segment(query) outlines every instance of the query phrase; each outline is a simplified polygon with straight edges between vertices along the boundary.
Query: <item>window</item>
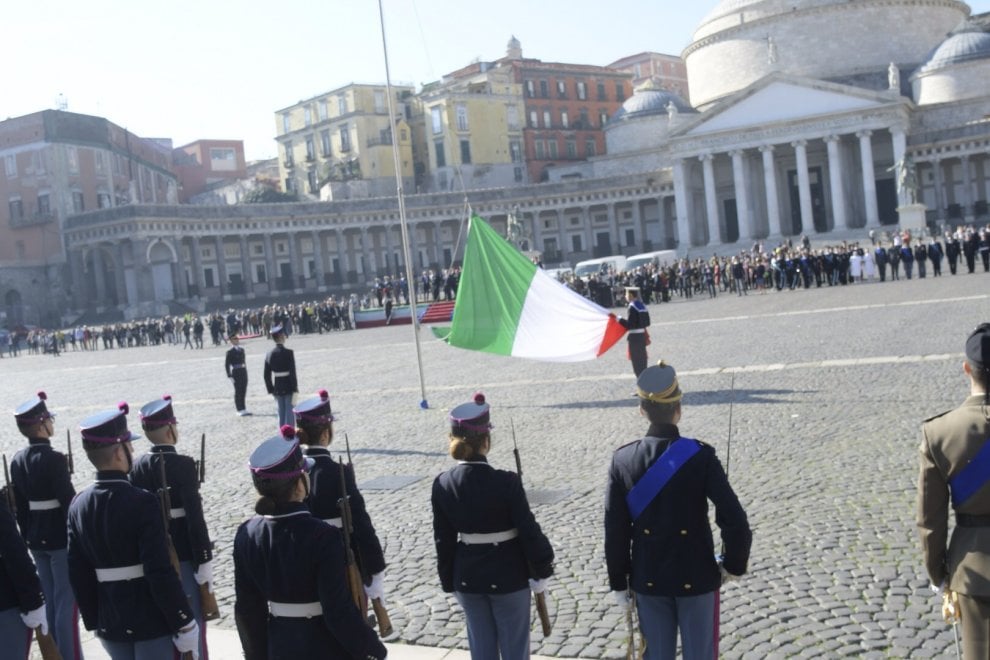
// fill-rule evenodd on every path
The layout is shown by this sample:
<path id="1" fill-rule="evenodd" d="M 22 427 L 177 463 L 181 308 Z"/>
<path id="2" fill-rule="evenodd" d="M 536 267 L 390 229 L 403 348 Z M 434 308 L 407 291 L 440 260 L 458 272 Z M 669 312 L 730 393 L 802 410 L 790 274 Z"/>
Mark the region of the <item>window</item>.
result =
<path id="1" fill-rule="evenodd" d="M 10 154 L 4 157 L 5 171 L 7 178 L 16 178 L 18 174 L 16 159 L 16 155 Z"/>
<path id="2" fill-rule="evenodd" d="M 513 167 L 514 179 L 515 182 L 523 182 L 523 171 L 521 167 Z"/>
<path id="3" fill-rule="evenodd" d="M 18 221 L 23 219 L 23 205 L 20 197 L 9 200 L 8 205 L 11 222 Z"/>
<path id="4" fill-rule="evenodd" d="M 535 95 L 535 88 L 534 81 L 528 79 L 525 84 L 526 94 L 527 98 L 533 98 Z"/>
<path id="5" fill-rule="evenodd" d="M 391 128 L 380 129 L 379 140 L 379 144 L 386 145 L 392 145 L 392 133 Z"/>
<path id="6" fill-rule="evenodd" d="M 374 107 L 376 112 L 386 112 L 387 108 L 385 92 L 381 90 L 374 90 Z"/>
<path id="7" fill-rule="evenodd" d="M 210 168 L 215 171 L 235 171 L 237 168 L 236 150 L 232 148 L 212 148 L 209 150 L 210 164 Z"/>
<path id="8" fill-rule="evenodd" d="M 543 140 L 535 140 L 534 144 L 535 156 L 537 160 L 541 160 L 545 158 L 545 144 Z"/>
<path id="9" fill-rule="evenodd" d="M 287 133 L 291 132 L 291 118 L 290 113 L 286 112 L 282 114 L 282 123 L 283 133 Z"/>
<path id="10" fill-rule="evenodd" d="M 290 168 L 294 166 L 292 144 L 291 142 L 288 142 L 283 145 L 284 153 L 284 161 L 285 167 Z"/>
<path id="11" fill-rule="evenodd" d="M 72 197 L 73 211 L 76 213 L 80 213 L 85 210 L 84 197 L 83 193 L 80 191 L 72 191 Z"/>
<path id="12" fill-rule="evenodd" d="M 535 110 L 531 110 L 529 114 L 529 125 L 532 129 L 538 127 L 538 112 Z"/>
<path id="13" fill-rule="evenodd" d="M 111 208 L 111 198 L 108 192 L 97 192 L 97 207 L 101 209 L 107 208 Z"/>
<path id="14" fill-rule="evenodd" d="M 313 161 L 315 158 L 315 145 L 313 137 L 310 136 L 306 138 L 305 146 L 306 144 L 306 161 Z"/>
<path id="15" fill-rule="evenodd" d="M 511 157 L 511 161 L 515 163 L 522 162 L 522 149 L 521 144 L 518 140 L 514 140 L 509 143 Z"/>
<path id="16" fill-rule="evenodd" d="M 457 127 L 459 131 L 466 131 L 469 129 L 468 120 L 468 114 L 466 106 L 462 104 L 458 104 L 456 107 L 456 117 Z"/>
<path id="17" fill-rule="evenodd" d="M 204 283 L 206 288 L 211 288 L 216 286 L 214 278 L 214 271 L 212 267 L 208 267 L 203 269 L 204 277 Z"/>
<path id="18" fill-rule="evenodd" d="M 642 77 L 641 68 L 641 64 L 638 63 L 634 65 L 634 76 L 638 79 Z"/>
<path id="19" fill-rule="evenodd" d="M 78 153 L 76 146 L 68 146 L 66 150 L 69 174 L 78 174 L 79 170 Z"/>
<path id="20" fill-rule="evenodd" d="M 620 102 L 625 101 L 625 93 L 624 86 L 622 82 L 616 82 L 615 89 L 616 87 L 616 100 Z"/>
<path id="21" fill-rule="evenodd" d="M 309 191 L 312 195 L 318 193 L 317 176 L 315 169 L 310 169 L 307 174 L 308 181 L 309 187 Z"/>
<path id="22" fill-rule="evenodd" d="M 636 243 L 635 238 L 635 229 L 625 229 L 625 241 L 627 246 L 631 246 Z"/>
<path id="23" fill-rule="evenodd" d="M 552 128 L 551 111 L 548 109 L 544 109 L 543 114 L 543 123 L 545 128 Z"/>
<path id="24" fill-rule="evenodd" d="M 461 164 L 471 164 L 471 159 L 470 140 L 460 140 Z"/>
<path id="25" fill-rule="evenodd" d="M 343 115 L 347 114 L 348 110 L 348 106 L 347 99 L 346 95 L 339 95 L 338 98 L 338 115 Z"/>
<path id="26" fill-rule="evenodd" d="M 556 159 L 558 156 L 558 143 L 556 137 L 547 141 L 547 157 L 551 159 Z"/>
<path id="27" fill-rule="evenodd" d="M 600 110 L 599 115 L 599 126 L 604 127 L 608 120 L 608 114 L 606 110 Z"/>
<path id="28" fill-rule="evenodd" d="M 349 128 L 347 124 L 345 124 L 340 127 L 340 138 L 341 146 L 340 148 L 342 152 L 348 152 L 351 150 L 351 146 Z"/>
<path id="29" fill-rule="evenodd" d="M 311 126 L 312 122 L 312 111 L 310 106 L 304 106 L 304 124 L 306 127 Z"/>
<path id="30" fill-rule="evenodd" d="M 287 177 L 284 182 L 284 188 L 287 193 L 293 193 L 296 189 L 295 180 L 291 177 Z"/>
<path id="31" fill-rule="evenodd" d="M 317 105 L 317 115 L 319 121 L 324 121 L 328 119 L 328 105 L 326 100 L 320 100 Z"/>
<path id="32" fill-rule="evenodd" d="M 435 151 L 436 155 L 436 168 L 445 167 L 446 164 L 444 148 L 444 141 L 441 139 L 434 142 Z"/>
<path id="33" fill-rule="evenodd" d="M 579 252 L 583 251 L 583 245 L 582 236 L 579 234 L 575 234 L 571 236 L 572 244 L 572 250 L 575 252 Z"/>
<path id="34" fill-rule="evenodd" d="M 38 215 L 42 216 L 49 215 L 51 211 L 50 202 L 50 195 L 47 193 L 39 193 L 37 199 Z"/>
<path id="35" fill-rule="evenodd" d="M 601 82 L 597 83 L 597 100 L 602 101 L 607 100 L 606 89 L 605 84 Z"/>
<path id="36" fill-rule="evenodd" d="M 439 106 L 431 108 L 432 131 L 435 136 L 443 132 L 442 111 L 442 107 Z"/>
<path id="37" fill-rule="evenodd" d="M 35 175 L 43 175 L 46 173 L 46 169 L 44 156 L 44 152 L 40 151 L 34 151 L 31 155 L 32 164 Z"/>
<path id="38" fill-rule="evenodd" d="M 101 175 L 106 175 L 106 154 L 102 151 L 95 151 L 94 153 L 96 174 Z"/>
<path id="39" fill-rule="evenodd" d="M 591 128 L 589 120 L 589 116 L 587 108 L 580 108 L 579 128 L 586 129 Z"/>
<path id="40" fill-rule="evenodd" d="M 572 159 L 577 159 L 577 144 L 576 140 L 566 140 L 566 152 L 567 158 Z"/>
<path id="41" fill-rule="evenodd" d="M 579 81 L 576 83 L 577 91 L 577 96 L 579 100 L 587 100 L 587 96 L 586 83 L 583 81 Z"/>
<path id="42" fill-rule="evenodd" d="M 549 98 L 549 85 L 547 80 L 539 80 L 540 92 L 540 98 Z"/>
<path id="43" fill-rule="evenodd" d="M 567 110 L 561 110 L 561 125 L 564 129 L 569 128 L 569 118 Z"/>
<path id="44" fill-rule="evenodd" d="M 562 80 L 557 82 L 557 90 L 559 98 L 566 98 L 566 83 Z"/>
<path id="45" fill-rule="evenodd" d="M 265 264 L 257 264 L 255 267 L 255 281 L 258 283 L 264 283 L 267 281 L 267 277 L 266 268 Z"/>
<path id="46" fill-rule="evenodd" d="M 509 130 L 519 130 L 519 116 L 518 107 L 514 105 L 507 106 L 507 126 Z"/>
<path id="47" fill-rule="evenodd" d="M 320 132 L 321 150 L 321 155 L 325 158 L 331 157 L 331 147 L 330 130 L 324 130 Z"/>
<path id="48" fill-rule="evenodd" d="M 596 143 L 593 139 L 589 139 L 585 141 L 585 157 L 588 158 L 592 157 L 596 155 Z"/>

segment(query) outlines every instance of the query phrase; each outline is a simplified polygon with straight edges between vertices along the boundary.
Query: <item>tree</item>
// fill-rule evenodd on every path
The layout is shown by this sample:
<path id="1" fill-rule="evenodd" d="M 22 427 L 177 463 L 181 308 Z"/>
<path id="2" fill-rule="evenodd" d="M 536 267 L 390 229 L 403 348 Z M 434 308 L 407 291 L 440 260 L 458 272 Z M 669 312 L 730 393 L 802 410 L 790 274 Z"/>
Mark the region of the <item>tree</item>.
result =
<path id="1" fill-rule="evenodd" d="M 258 186 L 249 191 L 242 200 L 242 203 L 249 204 L 272 203 L 289 203 L 298 201 L 298 197 L 296 193 L 285 193 L 268 186 Z"/>

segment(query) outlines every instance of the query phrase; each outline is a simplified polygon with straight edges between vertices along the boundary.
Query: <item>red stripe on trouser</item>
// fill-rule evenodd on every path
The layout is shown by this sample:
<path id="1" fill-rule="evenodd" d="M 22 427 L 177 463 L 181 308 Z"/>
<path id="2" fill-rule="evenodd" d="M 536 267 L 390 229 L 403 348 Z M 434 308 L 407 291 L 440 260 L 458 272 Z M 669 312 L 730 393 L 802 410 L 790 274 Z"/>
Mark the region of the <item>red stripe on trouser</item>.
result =
<path id="1" fill-rule="evenodd" d="M 30 628 L 26 628 L 26 636 L 25 653 L 24 660 L 28 660 L 31 652 L 31 645 L 33 640 L 34 634 L 34 630 Z"/>
<path id="2" fill-rule="evenodd" d="M 207 628 L 205 620 L 199 623 L 200 631 L 200 647 L 202 650 L 201 657 L 200 655 L 201 660 L 209 660 L 206 636 Z"/>
<path id="3" fill-rule="evenodd" d="M 713 632 L 714 638 L 713 642 L 714 656 L 716 660 L 719 656 L 720 626 L 720 589 L 717 589 L 715 593 L 714 606 L 714 621 Z"/>

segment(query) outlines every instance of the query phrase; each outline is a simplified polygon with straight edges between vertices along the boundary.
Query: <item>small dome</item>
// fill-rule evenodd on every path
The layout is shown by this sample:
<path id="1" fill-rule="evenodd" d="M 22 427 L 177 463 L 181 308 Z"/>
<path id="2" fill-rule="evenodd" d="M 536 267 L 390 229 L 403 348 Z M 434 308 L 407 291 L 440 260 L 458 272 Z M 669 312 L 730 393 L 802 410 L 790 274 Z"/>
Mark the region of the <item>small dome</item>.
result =
<path id="1" fill-rule="evenodd" d="M 637 88 L 632 96 L 625 101 L 622 106 L 612 117 L 612 121 L 622 120 L 653 115 L 664 115 L 668 113 L 668 104 L 672 103 L 679 112 L 692 113 L 697 113 L 685 100 L 675 93 L 658 87 L 653 81 L 648 81 L 643 85 Z"/>
<path id="2" fill-rule="evenodd" d="M 943 42 L 931 53 L 926 62 L 917 72 L 918 74 L 931 73 L 957 64 L 984 59 L 990 59 L 990 33 L 977 28 L 971 28 L 964 31 L 957 32 Z"/>

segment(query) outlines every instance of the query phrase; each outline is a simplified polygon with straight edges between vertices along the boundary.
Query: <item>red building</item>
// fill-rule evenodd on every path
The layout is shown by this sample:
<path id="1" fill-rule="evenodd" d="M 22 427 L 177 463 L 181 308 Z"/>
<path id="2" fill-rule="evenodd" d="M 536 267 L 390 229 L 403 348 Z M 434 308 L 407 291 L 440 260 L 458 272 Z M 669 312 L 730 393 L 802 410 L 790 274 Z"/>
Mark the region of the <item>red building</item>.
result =
<path id="1" fill-rule="evenodd" d="M 213 186 L 246 178 L 246 165 L 243 144 L 241 140 L 199 140 L 177 148 L 173 152 L 173 168 L 179 180 L 179 203 L 188 203 L 190 198 Z"/>

